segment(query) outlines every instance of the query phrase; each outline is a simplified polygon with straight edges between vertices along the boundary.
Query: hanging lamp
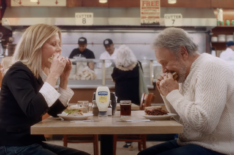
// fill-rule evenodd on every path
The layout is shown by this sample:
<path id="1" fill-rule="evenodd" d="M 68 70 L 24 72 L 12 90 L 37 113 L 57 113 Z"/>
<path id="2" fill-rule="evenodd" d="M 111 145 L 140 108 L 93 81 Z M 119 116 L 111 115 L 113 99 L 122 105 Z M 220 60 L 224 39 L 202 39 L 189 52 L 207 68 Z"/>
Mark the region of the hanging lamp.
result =
<path id="1" fill-rule="evenodd" d="M 174 4 L 178 1 L 176 0 L 168 0 L 168 3 L 170 4 Z"/>
<path id="2" fill-rule="evenodd" d="M 99 0 L 99 3 L 107 3 L 107 0 Z"/>

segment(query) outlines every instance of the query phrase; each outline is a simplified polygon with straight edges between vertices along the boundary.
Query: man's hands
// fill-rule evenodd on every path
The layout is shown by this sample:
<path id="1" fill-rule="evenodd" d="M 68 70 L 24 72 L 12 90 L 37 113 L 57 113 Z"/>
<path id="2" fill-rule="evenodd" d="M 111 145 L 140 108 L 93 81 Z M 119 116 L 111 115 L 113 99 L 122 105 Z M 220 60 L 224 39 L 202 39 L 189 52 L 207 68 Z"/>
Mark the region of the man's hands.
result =
<path id="1" fill-rule="evenodd" d="M 173 79 L 173 75 L 170 73 L 163 73 L 157 80 L 156 84 L 158 91 L 159 89 L 160 94 L 164 95 L 162 96 L 167 96 L 170 92 L 174 90 L 179 89 L 179 85 L 177 81 Z"/>

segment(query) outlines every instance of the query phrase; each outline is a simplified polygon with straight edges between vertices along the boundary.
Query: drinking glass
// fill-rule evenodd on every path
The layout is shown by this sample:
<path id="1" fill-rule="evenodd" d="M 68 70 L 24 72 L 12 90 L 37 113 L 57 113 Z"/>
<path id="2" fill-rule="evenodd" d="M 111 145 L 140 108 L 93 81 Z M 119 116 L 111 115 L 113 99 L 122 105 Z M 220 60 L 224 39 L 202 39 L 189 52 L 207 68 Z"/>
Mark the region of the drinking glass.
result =
<path id="1" fill-rule="evenodd" d="M 124 100 L 120 101 L 120 116 L 123 117 L 127 117 L 131 116 L 131 101 L 129 100 Z"/>

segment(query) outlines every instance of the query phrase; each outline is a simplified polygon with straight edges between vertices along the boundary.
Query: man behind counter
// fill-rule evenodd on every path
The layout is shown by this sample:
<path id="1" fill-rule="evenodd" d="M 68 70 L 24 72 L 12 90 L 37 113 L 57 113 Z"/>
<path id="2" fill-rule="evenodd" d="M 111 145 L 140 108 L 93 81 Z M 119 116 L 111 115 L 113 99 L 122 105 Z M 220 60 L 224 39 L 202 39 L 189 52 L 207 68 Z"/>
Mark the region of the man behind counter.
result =
<path id="1" fill-rule="evenodd" d="M 117 49 L 114 47 L 114 44 L 112 40 L 110 39 L 105 39 L 103 42 L 104 48 L 105 46 L 106 51 L 101 54 L 100 57 L 101 60 L 111 60 L 116 58 Z M 106 68 L 111 66 L 113 64 L 109 62 L 106 62 L 105 65 Z"/>
<path id="2" fill-rule="evenodd" d="M 234 42 L 232 41 L 230 41 L 226 43 L 226 45 L 227 49 L 220 54 L 220 58 L 227 61 L 233 61 L 234 59 Z"/>
<path id="3" fill-rule="evenodd" d="M 82 37 L 78 39 L 78 48 L 73 49 L 73 50 L 70 55 L 69 58 L 78 57 L 85 57 L 87 59 L 95 59 L 94 53 L 90 50 L 86 48 L 87 46 L 87 39 L 83 37 Z M 94 70 L 94 64 L 93 62 L 89 62 L 88 65 L 90 69 Z"/>

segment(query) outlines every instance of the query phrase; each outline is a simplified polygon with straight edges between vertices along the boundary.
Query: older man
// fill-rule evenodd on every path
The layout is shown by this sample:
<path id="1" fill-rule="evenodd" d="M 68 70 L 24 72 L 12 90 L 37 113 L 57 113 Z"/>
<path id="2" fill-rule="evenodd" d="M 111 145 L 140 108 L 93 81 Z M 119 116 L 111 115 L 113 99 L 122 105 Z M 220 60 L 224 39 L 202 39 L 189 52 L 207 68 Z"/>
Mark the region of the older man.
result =
<path id="1" fill-rule="evenodd" d="M 176 28 L 167 28 L 158 35 L 154 42 L 155 53 L 157 60 L 162 66 L 163 72 L 164 74 L 158 79 L 156 84 L 158 89 L 163 97 L 166 107 L 169 112 L 177 114 L 176 120 L 184 126 L 184 132 L 180 134 L 178 140 L 171 141 L 158 145 L 152 147 L 142 151 L 137 155 L 216 155 L 225 154 L 234 155 L 234 81 L 233 83 L 234 74 L 233 70 L 222 60 L 205 53 L 201 54 L 197 53 L 198 48 L 189 36 L 184 30 Z M 172 73 L 176 72 L 178 76 L 177 80 L 174 79 Z"/>

